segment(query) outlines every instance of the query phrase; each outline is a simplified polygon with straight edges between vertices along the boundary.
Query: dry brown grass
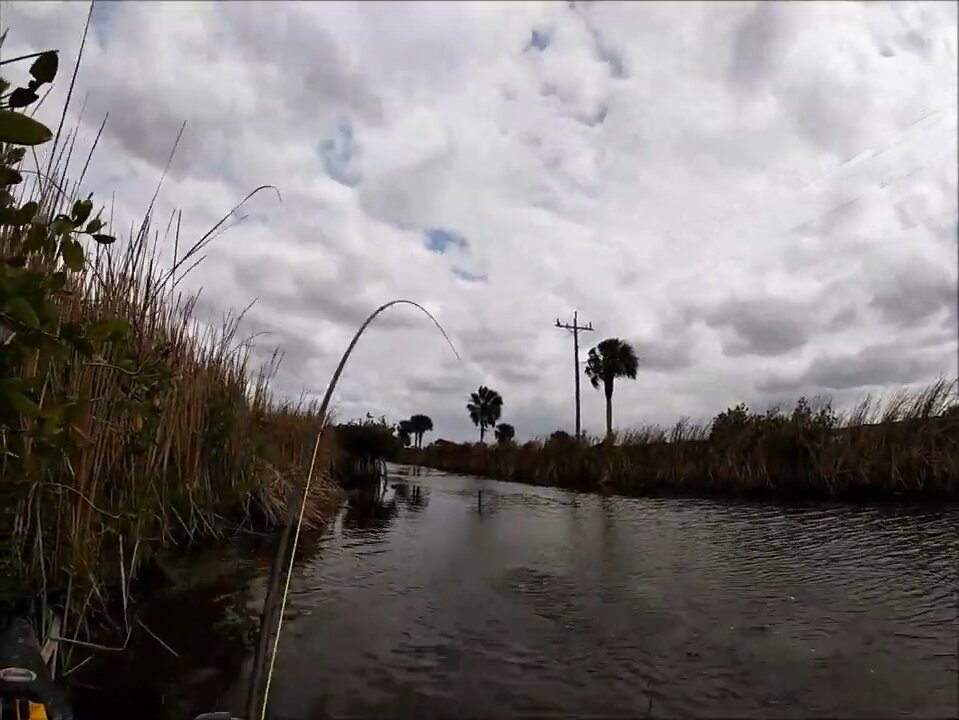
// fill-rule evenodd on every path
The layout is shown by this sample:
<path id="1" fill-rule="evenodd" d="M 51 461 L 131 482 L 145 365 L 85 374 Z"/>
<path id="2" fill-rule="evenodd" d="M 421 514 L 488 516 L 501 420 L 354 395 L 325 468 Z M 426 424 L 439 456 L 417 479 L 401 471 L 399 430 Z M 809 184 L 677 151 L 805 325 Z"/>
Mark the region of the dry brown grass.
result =
<path id="1" fill-rule="evenodd" d="M 108 609 L 106 587 L 121 588 L 124 599 L 138 568 L 161 546 L 219 536 L 241 527 L 269 527 L 285 520 L 288 490 L 308 467 L 316 435 L 325 424 L 315 403 L 274 403 L 267 388 L 279 360 L 255 370 L 251 362 L 251 341 L 237 336 L 243 313 L 227 315 L 215 328 L 200 324 L 194 316 L 197 297 L 177 290 L 211 233 L 176 261 L 180 270 L 172 273 L 157 260 L 162 243 L 148 216 L 130 236 L 111 246 L 88 245 L 85 269 L 66 275 L 66 292 L 51 297 L 60 328 L 118 319 L 128 325 L 126 335 L 93 341 L 92 356 L 72 351 L 64 355 L 40 348 L 14 367 L 3 367 L 3 377 L 35 378 L 40 413 L 66 407 L 67 430 L 42 447 L 33 436 L 39 421 L 25 420 L 20 431 L 2 433 L 3 464 L 0 468 L 0 497 L 13 524 L 11 537 L 0 540 L 13 561 L 7 570 L 17 585 L 4 594 L 50 601 L 79 624 L 91 608 Z M 68 209 L 73 200 L 58 189 L 67 186 L 62 170 L 69 162 L 69 151 L 52 168 L 57 181 L 23 183 L 21 202 L 31 198 L 40 204 L 40 216 L 51 217 Z M 315 526 L 330 518 L 338 501 L 325 472 L 332 454 L 330 432 L 320 459 L 321 477 L 308 498 L 307 524 Z M 58 255 L 37 253 L 29 257 L 28 268 L 51 276 L 64 268 Z M 15 254 L 17 237 L 10 227 L 0 228 L 0 256 Z"/>
<path id="2" fill-rule="evenodd" d="M 941 379 L 919 392 L 899 391 L 880 401 L 868 397 L 843 415 L 834 414 L 827 405 L 821 415 L 811 412 L 747 414 L 741 423 L 696 425 L 683 420 L 671 429 L 649 426 L 622 433 L 615 443 L 578 443 L 562 439 L 508 446 L 451 445 L 404 451 L 404 461 L 450 472 L 492 477 L 517 482 L 640 495 L 688 495 L 842 500 L 881 499 L 959 501 L 959 417 L 949 411 L 953 385 Z"/>

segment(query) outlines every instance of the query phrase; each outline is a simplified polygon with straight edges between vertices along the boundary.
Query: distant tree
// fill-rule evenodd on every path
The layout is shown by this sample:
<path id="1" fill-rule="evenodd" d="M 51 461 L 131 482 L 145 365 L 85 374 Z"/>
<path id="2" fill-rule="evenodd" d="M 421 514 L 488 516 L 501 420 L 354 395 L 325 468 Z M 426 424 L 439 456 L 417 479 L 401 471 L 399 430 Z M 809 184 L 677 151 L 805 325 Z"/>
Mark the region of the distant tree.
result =
<path id="1" fill-rule="evenodd" d="M 574 438 L 567 432 L 563 430 L 556 430 L 548 437 L 547 444 L 554 447 L 566 447 L 575 443 Z"/>
<path id="2" fill-rule="evenodd" d="M 800 397 L 791 415 L 791 421 L 796 428 L 806 428 L 821 431 L 828 431 L 834 429 L 839 423 L 839 418 L 829 401 L 819 401 L 813 405 L 804 397 Z"/>
<path id="3" fill-rule="evenodd" d="M 424 433 L 433 431 L 433 423 L 430 417 L 420 414 L 415 414 L 409 420 L 411 430 L 416 442 L 416 447 L 422 447 L 422 440 Z"/>
<path id="4" fill-rule="evenodd" d="M 404 447 L 409 447 L 412 443 L 412 437 L 414 433 L 413 426 L 410 420 L 403 420 L 398 423 L 397 430 L 397 435 Z"/>
<path id="5" fill-rule="evenodd" d="M 738 406 L 731 407 L 717 415 L 713 420 L 710 432 L 709 439 L 712 440 L 727 438 L 745 429 L 751 422 L 752 416 L 748 407 L 745 403 L 740 403 Z"/>
<path id="6" fill-rule="evenodd" d="M 401 441 L 395 433 L 396 427 L 386 421 L 385 417 L 375 418 L 369 412 L 364 420 L 356 420 L 335 426 L 336 440 L 336 454 L 333 465 L 333 474 L 341 484 L 350 485 L 378 480 L 382 476 L 383 462 L 394 460 L 401 449 Z"/>
<path id="7" fill-rule="evenodd" d="M 495 427 L 495 438 L 499 444 L 507 444 L 513 441 L 515 434 L 515 429 L 511 424 L 507 423 L 501 423 Z"/>
<path id="8" fill-rule="evenodd" d="M 502 396 L 496 391 L 481 385 L 476 392 L 470 394 L 470 400 L 466 407 L 473 423 L 479 427 L 480 433 L 480 442 L 484 443 L 485 432 L 488 427 L 494 427 L 501 415 L 503 403 Z"/>
<path id="9" fill-rule="evenodd" d="M 608 338 L 589 351 L 585 372 L 593 387 L 598 389 L 602 383 L 606 401 L 606 425 L 607 437 L 612 436 L 612 400 L 615 378 L 635 379 L 638 371 L 638 360 L 634 348 L 628 343 L 618 338 Z"/>

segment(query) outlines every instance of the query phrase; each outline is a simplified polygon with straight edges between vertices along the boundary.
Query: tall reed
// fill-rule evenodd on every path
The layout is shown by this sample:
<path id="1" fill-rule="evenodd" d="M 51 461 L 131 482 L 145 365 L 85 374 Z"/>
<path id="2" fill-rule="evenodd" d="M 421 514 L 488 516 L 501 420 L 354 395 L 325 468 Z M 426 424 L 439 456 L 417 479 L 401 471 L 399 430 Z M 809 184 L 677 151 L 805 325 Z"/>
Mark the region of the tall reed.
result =
<path id="1" fill-rule="evenodd" d="M 309 465 L 316 436 L 327 424 L 317 405 L 306 402 L 274 402 L 268 388 L 280 357 L 263 367 L 252 366 L 250 339 L 238 335 L 244 313 L 231 313 L 211 327 L 194 318 L 197 296 L 177 289 L 223 221 L 201 238 L 169 268 L 159 261 L 162 242 L 153 228 L 152 203 L 139 227 L 118 242 L 89 199 L 78 199 L 84 172 L 72 186 L 68 177 L 77 131 L 54 140 L 48 171 L 29 173 L 24 146 L 48 143 L 53 133 L 20 111 L 15 94 L 7 94 L 0 109 L 0 452 L 0 502 L 4 524 L 0 547 L 7 572 L 0 599 L 22 605 L 24 600 L 39 599 L 38 617 L 46 623 L 48 604 L 59 611 L 61 634 L 70 645 L 90 636 L 89 617 L 117 615 L 107 587 L 119 588 L 124 628 L 129 632 L 129 591 L 137 570 L 160 546 L 220 535 L 238 527 L 275 525 L 286 519 L 288 493 Z M 329 517 L 337 501 L 325 472 L 333 453 L 329 436 L 320 447 L 320 475 L 308 499 L 306 522 L 312 526 Z M 47 52 L 30 67 L 34 78 L 21 100 L 57 73 L 56 54 Z M 177 216 L 175 246 L 182 247 Z"/>

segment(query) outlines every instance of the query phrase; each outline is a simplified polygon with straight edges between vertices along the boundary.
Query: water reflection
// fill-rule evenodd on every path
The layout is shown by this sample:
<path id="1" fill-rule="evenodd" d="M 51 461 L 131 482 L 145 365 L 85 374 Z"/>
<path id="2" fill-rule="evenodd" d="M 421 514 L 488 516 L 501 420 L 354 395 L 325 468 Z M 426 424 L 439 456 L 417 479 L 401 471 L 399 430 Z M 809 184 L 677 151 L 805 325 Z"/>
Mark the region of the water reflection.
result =
<path id="1" fill-rule="evenodd" d="M 430 494 L 428 507 L 413 513 L 405 504 L 413 493 L 411 477 L 395 478 L 398 509 L 386 534 L 327 538 L 330 551 L 304 568 L 303 579 L 314 590 L 297 598 L 308 611 L 279 661 L 277 713 L 284 718 L 360 715 L 397 716 L 414 707 L 417 715 L 508 717 L 556 714 L 643 717 L 652 705 L 653 717 L 872 717 L 896 714 L 942 715 L 954 711 L 956 618 L 950 589 L 955 584 L 956 513 L 950 510 L 918 516 L 907 511 L 825 506 L 789 510 L 775 506 L 683 500 L 644 500 L 576 494 L 457 476 L 423 475 L 415 479 Z M 314 691 L 308 677 L 326 677 L 324 688 Z"/>
<path id="2" fill-rule="evenodd" d="M 796 508 L 703 501 L 604 497 L 429 473 L 392 475 L 389 481 L 355 491 L 336 526 L 309 545 L 295 576 L 271 698 L 270 718 L 283 720 L 352 716 L 647 716 L 678 717 L 943 716 L 954 712 L 957 679 L 955 588 L 958 513 L 823 506 Z M 226 676 L 245 674 L 243 620 L 257 610 L 268 560 L 240 559 L 257 575 L 160 610 L 168 619 L 146 622 L 183 655 L 177 668 L 168 657 L 146 662 L 134 656 L 113 695 L 141 690 L 181 705 L 165 714 L 127 713 L 129 717 L 174 719 L 202 710 L 242 708 L 231 701 Z"/>
<path id="3" fill-rule="evenodd" d="M 393 482 L 392 487 L 396 498 L 404 507 L 412 512 L 418 512 L 424 510 L 427 506 L 429 502 L 429 491 L 418 483 L 410 483 L 399 480 Z"/>
<path id="4" fill-rule="evenodd" d="M 350 493 L 348 499 L 347 507 L 343 520 L 343 528 L 351 530 L 382 530 L 387 527 L 396 515 L 399 508 L 396 495 L 386 479 L 371 485 L 367 485 Z"/>
<path id="5" fill-rule="evenodd" d="M 236 540 L 228 544 L 166 561 L 165 574 L 173 579 L 175 588 L 150 593 L 137 603 L 137 615 L 130 620 L 133 630 L 125 653 L 98 652 L 70 677 L 68 689 L 76 718 L 126 717 L 144 720 L 174 720 L 226 707 L 239 708 L 242 702 L 243 678 L 247 672 L 256 620 L 249 607 L 256 604 L 254 588 L 268 561 L 268 549 L 256 543 Z M 83 653 L 76 648 L 71 663 L 83 662 Z"/>

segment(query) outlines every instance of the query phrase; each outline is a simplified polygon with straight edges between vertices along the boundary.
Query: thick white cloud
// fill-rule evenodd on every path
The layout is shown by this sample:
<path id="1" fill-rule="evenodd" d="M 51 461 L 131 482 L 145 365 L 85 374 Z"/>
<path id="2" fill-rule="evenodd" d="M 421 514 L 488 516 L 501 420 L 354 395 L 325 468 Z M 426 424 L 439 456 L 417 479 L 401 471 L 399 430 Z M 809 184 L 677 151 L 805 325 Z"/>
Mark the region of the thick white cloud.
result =
<path id="1" fill-rule="evenodd" d="M 634 341 L 645 363 L 639 379 L 616 388 L 617 425 L 710 416 L 741 399 L 759 405 L 803 393 L 843 397 L 956 373 L 957 3 L 473 3 L 104 3 L 96 8 L 68 126 L 80 125 L 77 157 L 84 155 L 106 111 L 111 115 L 83 189 L 114 200 L 119 228 L 141 219 L 182 122 L 188 124 L 157 207 L 160 232 L 173 208 L 182 208 L 186 241 L 198 237 L 252 188 L 270 182 L 283 194 L 261 193 L 248 205 L 248 218 L 209 246 L 208 259 L 184 284 L 203 289 L 201 312 L 216 315 L 260 298 L 245 320 L 246 332 L 270 331 L 258 339 L 260 358 L 279 345 L 287 357 L 275 384 L 278 393 L 321 392 L 356 325 L 377 305 L 399 296 L 423 303 L 445 325 L 464 359 L 458 363 L 430 322 L 408 307 L 394 310 L 361 341 L 338 394 L 338 416 L 430 414 L 441 437 L 472 438 L 465 397 L 481 382 L 499 389 L 521 439 L 572 425 L 571 340 L 551 324 L 578 311 L 599 330 L 584 337 L 585 347 L 609 335 Z M 87 9 L 83 3 L 16 3 L 3 7 L 11 32 L 3 54 L 61 48 L 64 73 L 40 114 L 52 122 L 66 92 Z M 602 395 L 584 384 L 584 424 L 597 433 L 603 424 Z M 466 241 L 446 243 L 427 243 L 429 229 Z"/>

